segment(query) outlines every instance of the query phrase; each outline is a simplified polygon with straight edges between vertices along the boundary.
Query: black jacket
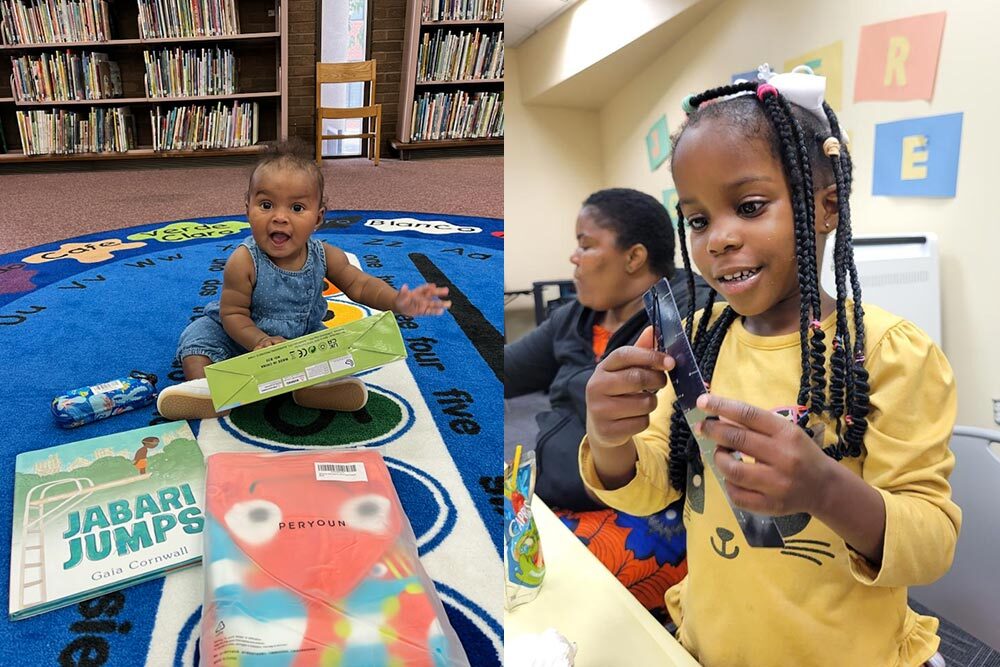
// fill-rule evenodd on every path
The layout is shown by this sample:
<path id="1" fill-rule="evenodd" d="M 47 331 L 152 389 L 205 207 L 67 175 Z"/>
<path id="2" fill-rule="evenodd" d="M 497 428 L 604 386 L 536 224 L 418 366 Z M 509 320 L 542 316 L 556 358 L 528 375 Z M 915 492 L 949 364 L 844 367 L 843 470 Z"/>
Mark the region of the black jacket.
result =
<path id="1" fill-rule="evenodd" d="M 594 356 L 592 340 L 593 325 L 600 314 L 574 301 L 560 307 L 534 331 L 504 348 L 505 399 L 537 391 L 548 390 L 551 410 L 536 415 L 539 431 L 535 447 L 537 466 L 536 493 L 551 506 L 575 510 L 594 509 L 598 507 L 586 494 L 578 469 L 578 447 L 585 433 L 586 412 L 585 387 L 598 363 Z M 632 344 L 649 323 L 644 310 L 640 310 L 610 337 L 604 356 L 619 347 Z M 687 273 L 679 268 L 670 283 L 682 315 L 687 313 Z M 698 309 L 704 305 L 710 287 L 695 274 Z"/>

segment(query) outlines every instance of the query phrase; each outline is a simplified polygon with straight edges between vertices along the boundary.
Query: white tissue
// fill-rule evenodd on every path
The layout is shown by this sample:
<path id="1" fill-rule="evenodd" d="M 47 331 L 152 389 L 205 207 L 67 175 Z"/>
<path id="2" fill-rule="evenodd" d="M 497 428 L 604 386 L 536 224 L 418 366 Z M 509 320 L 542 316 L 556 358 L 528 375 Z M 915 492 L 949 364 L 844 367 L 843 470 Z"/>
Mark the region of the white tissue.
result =
<path id="1" fill-rule="evenodd" d="M 572 667 L 577 650 L 576 645 L 570 642 L 554 629 L 550 628 L 540 634 L 528 635 L 521 635 L 505 643 L 504 667 Z"/>

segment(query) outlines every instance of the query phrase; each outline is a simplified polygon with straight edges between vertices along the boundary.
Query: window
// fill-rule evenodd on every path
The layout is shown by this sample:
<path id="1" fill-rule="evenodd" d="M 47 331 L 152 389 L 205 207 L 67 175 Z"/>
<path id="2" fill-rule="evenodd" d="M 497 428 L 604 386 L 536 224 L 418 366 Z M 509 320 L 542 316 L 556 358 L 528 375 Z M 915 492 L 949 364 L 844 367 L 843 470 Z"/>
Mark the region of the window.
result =
<path id="1" fill-rule="evenodd" d="M 365 61 L 367 55 L 369 0 L 321 0 L 321 38 L 320 61 L 334 63 Z M 324 84 L 321 90 L 322 105 L 332 107 L 348 107 L 363 106 L 364 94 L 364 83 Z M 362 139 L 348 139 L 343 141 L 323 141 L 322 156 L 360 156 L 362 152 Z M 323 129 L 323 134 L 355 134 L 363 131 L 363 119 L 325 119 Z"/>

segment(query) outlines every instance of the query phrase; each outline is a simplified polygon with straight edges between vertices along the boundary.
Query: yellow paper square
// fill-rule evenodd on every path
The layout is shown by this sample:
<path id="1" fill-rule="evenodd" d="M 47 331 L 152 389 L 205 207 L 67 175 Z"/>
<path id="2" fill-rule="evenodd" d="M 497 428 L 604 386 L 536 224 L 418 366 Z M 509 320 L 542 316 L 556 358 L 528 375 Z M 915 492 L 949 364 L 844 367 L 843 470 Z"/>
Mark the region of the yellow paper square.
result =
<path id="1" fill-rule="evenodd" d="M 843 43 L 839 41 L 832 44 L 813 50 L 794 58 L 787 60 L 784 66 L 784 72 L 790 72 L 794 67 L 804 64 L 810 66 L 815 74 L 826 77 L 826 101 L 836 112 L 841 110 L 843 83 Z"/>

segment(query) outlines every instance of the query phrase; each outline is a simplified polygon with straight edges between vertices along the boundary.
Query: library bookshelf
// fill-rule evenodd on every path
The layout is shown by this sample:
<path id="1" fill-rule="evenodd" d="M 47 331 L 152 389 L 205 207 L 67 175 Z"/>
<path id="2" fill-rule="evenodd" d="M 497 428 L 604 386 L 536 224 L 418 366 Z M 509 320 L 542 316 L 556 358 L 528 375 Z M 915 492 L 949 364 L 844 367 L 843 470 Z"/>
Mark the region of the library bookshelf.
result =
<path id="1" fill-rule="evenodd" d="M 143 37 L 140 22 L 141 0 L 110 0 L 109 5 L 110 39 L 24 43 L 0 43 L 0 164 L 97 160 L 145 159 L 252 154 L 260 151 L 262 143 L 287 138 L 288 0 L 234 0 L 239 33 L 178 37 Z M 126 108 L 134 120 L 134 130 L 129 137 L 134 147 L 124 150 L 26 154 L 17 113 L 38 111 L 53 113 L 74 111 L 82 117 L 92 110 Z M 51 94 L 37 102 L 18 96 L 13 78 L 16 59 L 52 58 L 69 53 L 78 56 L 94 53 L 104 54 L 119 67 L 120 95 L 95 99 L 50 99 L 61 94 Z M 234 89 L 220 94 L 185 94 L 160 89 L 151 95 L 146 83 L 147 65 L 144 53 L 216 51 L 230 53 L 235 72 Z M 158 111 L 165 116 L 176 107 L 204 107 L 208 111 L 221 107 L 228 111 L 235 105 L 256 111 L 247 115 L 246 142 L 252 145 L 177 147 L 154 144 L 153 114 Z M 58 3 L 66 0 L 35 0 L 33 5 Z M 166 0 L 176 6 L 192 0 Z"/>
<path id="2" fill-rule="evenodd" d="M 503 142 L 503 0 L 408 0 L 404 36 L 397 135 L 390 143 L 405 161 L 413 152 L 430 151 L 436 153 L 460 149 L 463 154 L 502 152 Z M 446 7 L 457 5 L 475 18 L 453 18 L 447 15 Z M 482 61 L 477 57 L 479 52 L 483 53 Z"/>

